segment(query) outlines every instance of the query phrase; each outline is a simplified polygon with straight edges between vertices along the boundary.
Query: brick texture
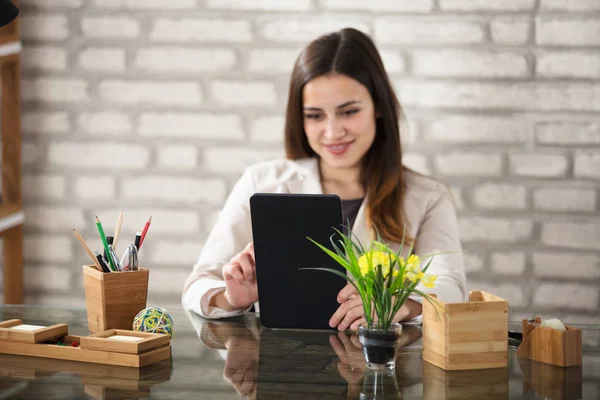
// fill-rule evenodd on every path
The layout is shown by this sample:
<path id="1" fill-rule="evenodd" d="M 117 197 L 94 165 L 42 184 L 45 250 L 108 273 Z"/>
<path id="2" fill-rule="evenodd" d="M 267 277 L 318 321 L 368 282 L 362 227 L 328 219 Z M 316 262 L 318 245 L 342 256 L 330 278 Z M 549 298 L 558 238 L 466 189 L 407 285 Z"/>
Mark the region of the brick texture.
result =
<path id="1" fill-rule="evenodd" d="M 124 210 L 123 240 L 131 240 L 151 214 L 154 220 L 140 259 L 152 271 L 150 298 L 160 304 L 178 305 L 184 279 L 197 258 L 232 185 L 249 164 L 283 156 L 284 113 L 290 72 L 301 48 L 318 35 L 351 25 L 373 36 L 407 117 L 403 139 L 406 165 L 440 180 L 451 189 L 457 208 L 469 288 L 488 290 L 509 299 L 511 317 L 542 315 L 600 323 L 600 95 L 600 2 L 596 0 L 201 0 L 21 0 L 21 24 L 23 40 L 22 67 L 23 189 L 25 205 L 25 301 L 58 304 L 84 304 L 79 265 L 89 262 L 70 231 L 76 227 L 95 249 L 101 246 L 92 219 L 97 213 L 108 231 L 113 230 L 119 211 Z"/>

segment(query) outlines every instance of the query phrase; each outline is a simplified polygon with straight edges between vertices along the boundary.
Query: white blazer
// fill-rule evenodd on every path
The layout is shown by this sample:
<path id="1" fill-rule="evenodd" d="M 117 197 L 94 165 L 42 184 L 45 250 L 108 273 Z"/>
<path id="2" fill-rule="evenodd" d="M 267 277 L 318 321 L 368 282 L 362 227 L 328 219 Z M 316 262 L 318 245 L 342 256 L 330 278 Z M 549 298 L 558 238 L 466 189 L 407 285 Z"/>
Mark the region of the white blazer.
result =
<path id="1" fill-rule="evenodd" d="M 210 299 L 226 289 L 221 270 L 223 265 L 245 248 L 252 239 L 249 199 L 255 193 L 282 193 L 323 194 L 317 158 L 299 160 L 278 160 L 260 163 L 247 168 L 235 185 L 218 217 L 217 221 L 204 245 L 199 258 L 185 284 L 182 299 L 184 309 L 192 311 L 206 318 L 223 318 L 240 314 L 248 310 L 240 310 L 229 312 L 209 305 Z M 403 206 L 408 232 L 416 241 L 413 253 L 422 256 L 435 253 L 461 250 L 456 214 L 451 196 L 445 186 L 430 178 L 405 169 L 406 192 Z M 466 281 L 462 253 L 456 253 L 435 256 L 427 272 L 437 275 L 434 289 L 418 288 L 423 291 L 433 293 L 446 302 L 461 302 L 466 300 Z M 372 239 L 367 228 L 365 213 L 366 202 L 364 200 L 358 212 L 352 231 L 364 245 Z M 412 294 L 411 299 L 422 302 L 422 297 Z M 399 249 L 399 244 L 389 243 L 392 248 Z M 420 316 L 411 322 L 420 323 Z M 422 266 L 429 260 L 422 260 Z M 254 309 L 259 309 L 257 302 Z"/>

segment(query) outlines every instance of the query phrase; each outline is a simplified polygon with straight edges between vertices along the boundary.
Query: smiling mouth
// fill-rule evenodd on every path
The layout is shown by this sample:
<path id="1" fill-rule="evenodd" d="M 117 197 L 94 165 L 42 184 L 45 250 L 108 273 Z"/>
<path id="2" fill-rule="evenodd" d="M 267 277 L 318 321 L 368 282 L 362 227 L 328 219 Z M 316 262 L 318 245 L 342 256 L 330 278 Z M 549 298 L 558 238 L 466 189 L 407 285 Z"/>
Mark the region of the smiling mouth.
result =
<path id="1" fill-rule="evenodd" d="M 347 143 L 343 143 L 331 145 L 324 145 L 329 152 L 335 155 L 340 155 L 346 152 L 346 151 L 350 146 L 353 142 L 345 142 Z"/>

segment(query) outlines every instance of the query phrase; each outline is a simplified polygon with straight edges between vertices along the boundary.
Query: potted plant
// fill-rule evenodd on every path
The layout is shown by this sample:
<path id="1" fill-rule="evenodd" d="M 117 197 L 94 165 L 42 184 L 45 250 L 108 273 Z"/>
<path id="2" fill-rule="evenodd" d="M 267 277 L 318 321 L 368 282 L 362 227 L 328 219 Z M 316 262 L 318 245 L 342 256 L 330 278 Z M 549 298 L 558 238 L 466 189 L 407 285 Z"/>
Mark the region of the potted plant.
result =
<path id="1" fill-rule="evenodd" d="M 336 233 L 330 239 L 333 251 L 310 238 L 307 238 L 321 249 L 347 270 L 348 275 L 329 268 L 303 268 L 331 272 L 345 279 L 354 286 L 362 301 L 366 323 L 358 328 L 359 339 L 363 346 L 363 352 L 369 369 L 394 369 L 397 345 L 402 332 L 402 325 L 392 321 L 411 293 L 417 293 L 427 301 L 435 301 L 435 299 L 418 289 L 417 285 L 421 283 L 428 288 L 433 288 L 437 276 L 426 273 L 435 255 L 426 256 L 430 261 L 421 269 L 421 258 L 412 253 L 413 248 L 411 244 L 407 258 L 402 256 L 405 239 L 404 234 L 399 250 L 396 252 L 383 242 L 377 233 L 377 238 L 364 247 L 358 239 L 354 240 L 350 229 L 346 229 L 347 235 L 334 228 Z"/>

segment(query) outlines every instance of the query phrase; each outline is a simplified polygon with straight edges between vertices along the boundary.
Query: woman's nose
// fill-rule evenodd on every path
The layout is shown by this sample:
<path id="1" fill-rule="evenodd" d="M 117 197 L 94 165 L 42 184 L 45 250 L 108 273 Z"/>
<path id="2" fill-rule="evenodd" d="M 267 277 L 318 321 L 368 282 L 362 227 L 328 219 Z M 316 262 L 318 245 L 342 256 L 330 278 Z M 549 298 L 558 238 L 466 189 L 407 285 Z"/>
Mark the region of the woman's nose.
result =
<path id="1" fill-rule="evenodd" d="M 344 129 L 337 119 L 333 118 L 335 119 L 330 119 L 327 123 L 325 130 L 324 136 L 329 139 L 334 139 L 342 137 L 345 135 Z"/>

